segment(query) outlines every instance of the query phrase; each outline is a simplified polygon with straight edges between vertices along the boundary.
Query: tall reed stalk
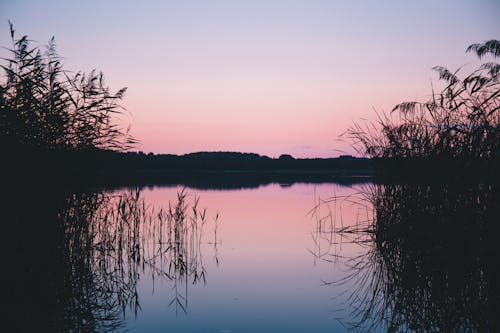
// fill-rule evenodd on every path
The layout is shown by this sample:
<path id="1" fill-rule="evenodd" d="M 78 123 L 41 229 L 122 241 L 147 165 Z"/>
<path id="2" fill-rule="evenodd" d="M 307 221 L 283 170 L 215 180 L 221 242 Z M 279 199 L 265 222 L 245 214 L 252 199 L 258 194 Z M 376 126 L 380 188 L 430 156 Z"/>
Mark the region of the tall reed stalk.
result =
<path id="1" fill-rule="evenodd" d="M 168 208 L 155 208 L 147 204 L 138 189 L 116 195 L 111 193 L 85 194 L 74 194 L 69 196 L 59 216 L 61 227 L 61 252 L 63 256 L 61 263 L 67 272 L 65 288 L 61 290 L 60 300 L 65 303 L 64 316 L 59 325 L 67 325 L 80 331 L 87 331 L 91 329 L 114 330 L 120 327 L 123 317 L 128 313 L 136 316 L 141 309 L 137 286 L 143 274 L 148 274 L 154 281 L 165 279 L 171 281 L 173 293 L 169 306 L 174 306 L 176 311 L 188 312 L 188 288 L 189 284 L 205 283 L 207 273 L 203 261 L 202 245 L 203 241 L 203 228 L 208 222 L 207 210 L 199 208 L 199 197 L 188 201 L 188 194 L 184 190 L 178 193 L 176 202 L 169 203 Z M 75 306 L 86 312 L 79 311 Z"/>
<path id="2" fill-rule="evenodd" d="M 330 242 L 331 253 L 314 251 L 319 259 L 330 261 L 334 258 L 343 258 L 343 252 L 339 244 L 352 243 L 362 250 L 359 256 L 341 259 L 349 268 L 344 278 L 326 283 L 342 288 L 348 286 L 346 303 L 347 317 L 341 320 L 354 330 L 361 332 L 384 330 L 391 332 L 497 332 L 500 328 L 500 322 L 497 312 L 500 301 L 500 266 L 498 262 L 499 251 L 496 238 L 500 229 L 497 222 L 500 211 L 498 204 L 499 195 L 497 186 L 493 184 L 387 184 L 383 185 L 372 185 L 359 194 L 357 200 L 353 197 L 346 200 L 359 202 L 362 207 L 367 209 L 367 220 L 363 217 L 356 223 L 350 223 L 346 226 L 330 224 L 327 218 L 318 220 L 318 229 L 322 228 L 323 248 Z M 320 205 L 333 204 L 333 199 Z M 345 202 L 343 198 L 335 199 Z"/>
<path id="3" fill-rule="evenodd" d="M 63 68 L 62 59 L 57 53 L 54 37 L 50 40 L 45 50 L 37 46 L 31 47 L 32 42 L 27 35 L 17 38 L 13 26 L 9 21 L 12 44 L 7 50 L 10 54 L 0 66 L 3 72 L 0 76 L 0 143 L 3 149 L 9 148 L 14 151 L 20 147 L 41 149 L 60 150 L 102 149 L 125 150 L 131 148 L 136 142 L 127 130 L 120 127 L 118 118 L 124 109 L 119 104 L 127 88 L 121 89 L 113 94 L 105 83 L 103 74 L 94 70 L 89 73 L 78 72 L 72 73 Z"/>
<path id="4" fill-rule="evenodd" d="M 488 59 L 492 61 L 483 61 L 479 68 L 466 75 L 461 75 L 461 70 L 452 71 L 440 66 L 432 68 L 439 74 L 439 78 L 444 84 L 444 88 L 439 92 L 432 91 L 430 100 L 405 102 L 396 105 L 390 113 L 379 115 L 377 123 L 356 123 L 344 133 L 354 141 L 354 145 L 359 152 L 370 157 L 390 159 L 405 158 L 420 158 L 434 160 L 445 160 L 449 159 L 465 161 L 484 160 L 499 160 L 500 146 L 500 84 L 499 80 L 500 64 L 493 61 L 500 57 L 500 40 L 491 40 L 481 44 L 473 44 L 467 48 L 467 52 L 474 52 L 480 60 Z"/>

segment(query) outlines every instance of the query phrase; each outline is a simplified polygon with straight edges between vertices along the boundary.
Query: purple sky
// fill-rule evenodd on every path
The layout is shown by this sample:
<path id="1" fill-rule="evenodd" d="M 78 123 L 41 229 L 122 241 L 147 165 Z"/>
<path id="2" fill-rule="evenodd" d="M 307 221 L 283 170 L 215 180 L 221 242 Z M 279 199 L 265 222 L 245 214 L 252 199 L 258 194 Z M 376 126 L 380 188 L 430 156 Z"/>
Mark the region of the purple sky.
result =
<path id="1" fill-rule="evenodd" d="M 0 45 L 10 46 L 7 20 L 12 20 L 19 35 L 25 34 L 42 44 L 54 35 L 67 69 L 88 71 L 94 68 L 104 71 L 108 84 L 115 89 L 129 87 L 123 105 L 131 112 L 122 119 L 125 124 L 131 124 L 133 133 L 141 142 L 138 148 L 146 152 L 183 153 L 203 150 L 216 151 L 225 150 L 253 152 L 274 156 L 286 153 L 299 157 L 327 157 L 352 152 L 348 142 L 337 141 L 338 137 L 352 122 L 361 118 L 375 119 L 374 109 L 379 112 L 388 111 L 397 103 L 405 100 L 424 99 L 429 95 L 431 82 L 438 81 L 430 67 L 441 64 L 453 70 L 466 63 L 472 68 L 473 57 L 463 52 L 469 44 L 500 37 L 500 4 L 496 1 L 382 1 L 270 1 L 53 1 L 17 0 L 0 2 Z"/>

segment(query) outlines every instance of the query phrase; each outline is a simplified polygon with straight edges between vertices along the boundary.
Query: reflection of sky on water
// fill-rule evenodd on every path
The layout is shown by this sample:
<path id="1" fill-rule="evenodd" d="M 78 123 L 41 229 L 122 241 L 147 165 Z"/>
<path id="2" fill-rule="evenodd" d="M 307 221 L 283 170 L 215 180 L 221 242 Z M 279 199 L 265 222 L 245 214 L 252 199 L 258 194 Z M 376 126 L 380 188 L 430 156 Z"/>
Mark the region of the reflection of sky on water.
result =
<path id="1" fill-rule="evenodd" d="M 256 189 L 232 191 L 211 191 L 189 190 L 191 194 L 200 196 L 200 207 L 207 207 L 208 216 L 214 216 L 217 210 L 221 213 L 217 237 L 222 241 L 217 250 L 219 266 L 215 263 L 212 230 L 205 230 L 203 242 L 203 260 L 207 273 L 207 284 L 188 285 L 188 309 L 186 314 L 168 306 L 173 294 L 171 281 L 165 280 L 152 280 L 147 273 L 142 275 L 138 287 L 142 310 L 136 319 L 129 317 L 128 324 L 130 328 L 142 331 L 207 332 L 307 332 L 328 332 L 345 330 L 335 318 L 347 314 L 341 309 L 346 307 L 341 298 L 331 299 L 346 289 L 347 285 L 336 287 L 322 285 L 322 281 L 338 280 L 344 276 L 345 267 L 340 264 L 333 264 L 318 260 L 309 252 L 315 246 L 311 236 L 316 224 L 308 213 L 314 205 L 315 196 L 326 197 L 351 194 L 355 189 L 333 185 L 309 185 L 299 184 L 288 187 L 272 185 Z M 142 194 L 148 203 L 158 206 L 174 200 L 179 188 L 164 188 L 145 189 Z M 344 203 L 342 210 L 343 223 L 355 221 L 358 208 Z M 351 245 L 343 244 L 342 255 L 353 255 L 361 250 Z"/>

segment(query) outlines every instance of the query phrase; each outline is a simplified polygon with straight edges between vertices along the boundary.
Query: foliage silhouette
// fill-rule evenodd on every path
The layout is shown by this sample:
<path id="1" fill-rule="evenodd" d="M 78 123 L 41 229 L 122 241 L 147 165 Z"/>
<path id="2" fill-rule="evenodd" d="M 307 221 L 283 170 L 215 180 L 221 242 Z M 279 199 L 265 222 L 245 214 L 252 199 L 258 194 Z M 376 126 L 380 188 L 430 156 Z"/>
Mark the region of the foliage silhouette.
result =
<path id="1" fill-rule="evenodd" d="M 5 149 L 34 148 L 46 150 L 66 150 L 99 149 L 128 150 L 137 142 L 125 131 L 118 126 L 115 119 L 124 109 L 118 104 L 124 95 L 126 87 L 112 94 L 105 84 L 103 73 L 94 71 L 87 74 L 80 72 L 73 74 L 63 69 L 61 57 L 57 54 L 54 37 L 50 40 L 44 52 L 38 46 L 32 47 L 27 35 L 17 39 L 12 23 L 9 22 L 12 45 L 8 50 L 10 57 L 2 59 L 7 63 L 0 65 L 3 71 L 0 83 L 0 141 Z"/>
<path id="2" fill-rule="evenodd" d="M 389 332 L 495 332 L 500 330 L 500 320 L 496 312 L 500 304 L 500 266 L 498 262 L 499 251 L 496 238 L 500 229 L 497 222 L 500 211 L 498 204 L 498 186 L 490 184 L 459 185 L 453 184 L 441 184 L 425 185 L 420 184 L 400 185 L 373 185 L 365 189 L 360 200 L 369 206 L 368 219 L 347 227 L 322 228 L 323 241 L 333 232 L 338 239 L 329 238 L 329 243 L 354 242 L 365 249 L 364 254 L 347 260 L 351 272 L 342 280 L 330 282 L 339 285 L 349 282 L 354 283 L 347 302 L 352 310 L 348 326 L 362 332 L 385 328 Z M 330 259 L 332 255 L 341 259 L 341 253 L 321 253 L 323 258 Z"/>
<path id="3" fill-rule="evenodd" d="M 115 331 L 123 328 L 125 317 L 137 316 L 141 309 L 137 286 L 142 276 L 147 275 L 157 279 L 170 281 L 174 288 L 172 304 L 178 310 L 187 311 L 187 289 L 189 284 L 205 283 L 207 273 L 203 263 L 201 244 L 203 237 L 203 227 L 208 223 L 217 225 L 217 220 L 210 222 L 205 209 L 200 208 L 198 199 L 189 200 L 186 192 L 179 193 L 177 201 L 158 209 L 147 204 L 139 191 L 68 193 L 56 191 L 43 191 L 39 197 L 34 190 L 28 195 L 12 195 L 4 212 L 9 234 L 7 247 L 13 251 L 8 295 L 12 298 L 9 308 L 13 315 L 7 317 L 12 323 L 12 327 L 20 331 L 30 330 L 31 325 L 36 325 L 36 330 L 68 332 Z"/>
<path id="4" fill-rule="evenodd" d="M 360 153 L 372 157 L 384 159 L 423 159 L 429 161 L 460 161 L 464 167 L 481 160 L 498 164 L 500 148 L 500 84 L 499 80 L 500 64 L 492 61 L 482 63 L 479 67 L 463 78 L 459 76 L 460 69 L 454 72 L 440 66 L 433 67 L 446 87 L 440 92 L 432 92 L 431 98 L 424 102 L 404 102 L 396 105 L 390 114 L 379 115 L 378 123 L 356 123 L 344 134 L 354 140 L 354 144 Z M 473 44 L 467 48 L 467 52 L 473 52 L 481 59 L 488 57 L 496 58 L 500 56 L 500 41 L 491 40 L 481 44 Z M 454 167 L 459 169 L 455 162 Z"/>

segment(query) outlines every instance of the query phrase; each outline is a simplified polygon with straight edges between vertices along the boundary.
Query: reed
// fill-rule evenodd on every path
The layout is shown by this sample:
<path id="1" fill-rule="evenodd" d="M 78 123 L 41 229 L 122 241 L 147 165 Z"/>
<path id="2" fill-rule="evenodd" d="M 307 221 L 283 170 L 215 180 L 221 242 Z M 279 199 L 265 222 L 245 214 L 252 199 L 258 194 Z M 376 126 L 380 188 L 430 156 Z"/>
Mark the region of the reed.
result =
<path id="1" fill-rule="evenodd" d="M 379 114 L 377 122 L 356 123 L 343 134 L 351 139 L 359 153 L 371 157 L 383 159 L 422 159 L 430 161 L 461 161 L 464 166 L 474 161 L 482 160 L 498 162 L 500 149 L 500 85 L 499 80 L 500 64 L 493 61 L 500 56 L 500 41 L 491 40 L 481 44 L 473 44 L 467 48 L 467 52 L 475 53 L 482 62 L 479 68 L 463 76 L 460 70 L 452 71 L 440 66 L 432 68 L 438 73 L 440 81 L 444 83 L 444 88 L 438 92 L 432 91 L 430 100 L 404 102 L 396 105 L 389 114 Z M 486 59 L 494 59 L 491 61 L 483 61 Z M 455 169 L 459 166 L 455 163 Z"/>
<path id="2" fill-rule="evenodd" d="M 205 283 L 207 273 L 203 263 L 203 257 L 201 247 L 203 240 L 203 229 L 208 220 L 207 211 L 199 207 L 199 198 L 195 196 L 190 204 L 186 190 L 178 192 L 176 202 L 168 204 L 168 209 L 150 207 L 141 196 L 138 190 L 116 196 L 104 196 L 99 206 L 88 215 L 75 221 L 74 215 L 65 216 L 64 220 L 70 237 L 84 237 L 76 241 L 70 241 L 69 244 L 87 244 L 86 248 L 88 252 L 85 257 L 90 258 L 94 272 L 98 272 L 107 282 L 116 281 L 120 284 L 111 288 L 120 298 L 118 302 L 123 308 L 127 307 L 137 313 L 139 303 L 135 288 L 142 271 L 148 270 L 153 278 L 165 278 L 173 282 L 174 296 L 169 305 L 174 305 L 177 311 L 187 312 L 187 285 L 201 282 Z M 75 226 L 83 226 L 83 230 L 75 233 Z M 213 225 L 218 223 L 218 213 Z M 186 289 L 179 289 L 180 284 Z M 75 251 L 72 247 L 69 251 Z"/>
<path id="3" fill-rule="evenodd" d="M 337 239 L 330 239 L 331 243 L 350 242 L 360 246 L 364 251 L 363 255 L 342 260 L 350 268 L 344 279 L 328 282 L 336 286 L 349 285 L 347 305 L 352 311 L 343 321 L 350 327 L 361 332 L 385 329 L 390 332 L 491 332 L 500 330 L 500 322 L 495 312 L 500 304 L 500 267 L 497 260 L 499 252 L 496 246 L 496 236 L 500 230 L 497 221 L 499 212 L 498 203 L 498 187 L 493 184 L 434 184 L 386 185 L 366 187 L 359 201 L 369 203 L 367 215 L 372 217 L 348 227 L 337 226 L 335 230 Z M 323 253 L 321 258 L 341 257 L 342 250 L 332 247 L 336 251 L 331 254 Z"/>
<path id="4" fill-rule="evenodd" d="M 9 238 L 7 247 L 15 253 L 11 285 L 13 290 L 13 301 L 9 303 L 12 309 L 15 327 L 25 331 L 31 324 L 44 331 L 116 331 L 123 328 L 125 318 L 136 316 L 142 311 L 138 284 L 144 276 L 152 278 L 155 284 L 159 281 L 164 281 L 172 285 L 171 300 L 166 300 L 164 306 L 171 305 L 176 312 L 188 312 L 188 289 L 190 285 L 206 282 L 207 274 L 203 258 L 202 245 L 212 241 L 211 226 L 217 224 L 201 206 L 199 198 L 190 196 L 185 190 L 179 192 L 177 198 L 166 206 L 155 207 L 147 203 L 139 189 L 118 192 L 66 193 L 41 191 L 45 197 L 20 195 L 3 213 L 8 222 Z M 31 323 L 27 318 L 39 318 Z M 26 209 L 26 205 L 31 203 L 30 209 Z"/>
<path id="5" fill-rule="evenodd" d="M 32 42 L 27 35 L 17 38 L 13 25 L 9 21 L 12 44 L 7 50 L 10 54 L 0 66 L 3 72 L 0 78 L 0 141 L 3 147 L 15 150 L 21 147 L 47 150 L 65 150 L 100 149 L 127 150 L 137 142 L 126 129 L 120 128 L 118 118 L 125 111 L 118 102 L 123 98 L 126 87 L 113 94 L 105 83 L 103 74 L 94 70 L 89 73 L 78 72 L 74 73 L 64 69 L 61 58 L 57 52 L 54 38 L 50 39 L 44 51 L 38 46 L 31 46 Z"/>

